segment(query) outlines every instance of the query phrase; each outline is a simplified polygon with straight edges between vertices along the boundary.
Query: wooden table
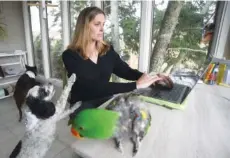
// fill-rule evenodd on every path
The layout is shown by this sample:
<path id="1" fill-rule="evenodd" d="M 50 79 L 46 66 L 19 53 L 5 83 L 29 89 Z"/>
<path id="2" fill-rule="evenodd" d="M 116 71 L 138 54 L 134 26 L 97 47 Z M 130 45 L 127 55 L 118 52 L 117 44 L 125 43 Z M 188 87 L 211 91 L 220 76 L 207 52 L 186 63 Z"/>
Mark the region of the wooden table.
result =
<path id="1" fill-rule="evenodd" d="M 182 111 L 178 110 L 171 110 L 158 106 L 149 104 L 152 116 L 152 125 L 147 135 L 144 139 L 138 153 L 135 158 L 230 158 L 230 89 L 225 87 L 204 85 L 205 84 L 197 84 L 196 86 L 190 94 L 188 100 L 185 110 Z M 72 147 L 78 155 L 87 158 L 123 158 L 121 157 L 132 158 L 132 144 L 127 139 L 124 143 L 125 153 L 123 157 L 115 148 L 112 140 L 107 140 L 103 141 L 99 140 L 78 140 L 72 144 Z"/>

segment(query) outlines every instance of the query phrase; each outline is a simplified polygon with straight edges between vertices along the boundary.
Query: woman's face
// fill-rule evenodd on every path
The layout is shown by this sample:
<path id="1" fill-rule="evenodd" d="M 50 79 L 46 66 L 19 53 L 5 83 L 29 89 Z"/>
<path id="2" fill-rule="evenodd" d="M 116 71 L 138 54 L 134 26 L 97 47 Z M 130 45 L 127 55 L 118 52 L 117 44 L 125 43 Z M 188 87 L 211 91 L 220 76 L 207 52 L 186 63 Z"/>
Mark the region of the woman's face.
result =
<path id="1" fill-rule="evenodd" d="M 105 21 L 105 16 L 103 14 L 99 14 L 97 15 L 96 15 L 94 19 L 89 23 L 90 31 L 92 40 L 95 41 L 99 41 L 103 40 L 103 29 Z"/>

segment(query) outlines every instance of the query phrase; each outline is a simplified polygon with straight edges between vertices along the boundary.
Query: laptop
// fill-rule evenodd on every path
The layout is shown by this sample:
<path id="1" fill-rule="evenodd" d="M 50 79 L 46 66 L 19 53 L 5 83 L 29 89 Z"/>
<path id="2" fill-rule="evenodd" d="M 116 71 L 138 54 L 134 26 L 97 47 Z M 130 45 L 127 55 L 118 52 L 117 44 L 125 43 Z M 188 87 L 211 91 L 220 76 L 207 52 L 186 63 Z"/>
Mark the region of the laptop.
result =
<path id="1" fill-rule="evenodd" d="M 186 99 L 192 90 L 198 82 L 203 76 L 208 68 L 208 67 L 212 60 L 212 59 L 211 55 L 205 60 L 204 64 L 202 64 L 198 70 L 186 69 L 180 69 L 173 72 L 169 75 L 171 79 L 172 79 L 174 84 L 173 88 L 169 90 L 157 88 L 153 86 L 146 91 L 140 92 L 141 96 L 140 97 L 146 101 L 155 104 L 163 106 L 172 109 L 184 109 L 184 107 Z"/>

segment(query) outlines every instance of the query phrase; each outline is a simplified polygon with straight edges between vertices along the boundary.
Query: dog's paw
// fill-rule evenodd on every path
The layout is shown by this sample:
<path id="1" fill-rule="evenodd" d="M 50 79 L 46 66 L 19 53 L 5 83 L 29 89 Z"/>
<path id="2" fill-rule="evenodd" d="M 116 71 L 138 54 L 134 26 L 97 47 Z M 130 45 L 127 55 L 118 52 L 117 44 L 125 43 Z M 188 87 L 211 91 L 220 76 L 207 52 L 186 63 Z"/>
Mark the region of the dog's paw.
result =
<path id="1" fill-rule="evenodd" d="M 134 147 L 132 155 L 133 157 L 137 154 L 138 150 L 135 148 Z"/>
<path id="2" fill-rule="evenodd" d="M 74 83 L 76 80 L 76 74 L 73 73 L 68 80 L 68 83 Z"/>
<path id="3" fill-rule="evenodd" d="M 75 103 L 73 107 L 71 107 L 71 112 L 73 112 L 81 106 L 82 102 L 80 101 L 76 103 Z"/>

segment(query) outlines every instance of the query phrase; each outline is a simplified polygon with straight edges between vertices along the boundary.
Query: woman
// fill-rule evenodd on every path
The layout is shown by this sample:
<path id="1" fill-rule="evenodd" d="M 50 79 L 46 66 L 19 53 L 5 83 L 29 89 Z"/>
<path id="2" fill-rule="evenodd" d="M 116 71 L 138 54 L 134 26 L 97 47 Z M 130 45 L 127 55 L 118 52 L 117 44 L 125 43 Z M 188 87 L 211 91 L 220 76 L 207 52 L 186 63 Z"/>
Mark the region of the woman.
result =
<path id="1" fill-rule="evenodd" d="M 162 79 L 157 76 L 152 77 L 146 74 L 130 68 L 126 63 L 122 61 L 118 54 L 114 51 L 113 47 L 109 45 L 103 41 L 103 29 L 105 21 L 105 16 L 104 12 L 100 9 L 96 7 L 87 7 L 81 11 L 77 20 L 74 37 L 67 50 L 63 51 L 62 58 L 69 77 L 74 72 L 77 76 L 77 80 L 72 88 L 70 100 L 70 104 L 73 104 L 80 100 L 84 102 L 81 107 L 77 111 L 88 108 L 95 108 L 97 107 L 106 101 L 114 94 L 120 93 L 129 92 L 135 89 L 141 88 L 145 88 L 151 85 L 157 81 Z M 109 82 L 112 73 L 122 78 L 129 80 L 133 80 L 133 82 L 127 83 L 119 83 Z"/>

